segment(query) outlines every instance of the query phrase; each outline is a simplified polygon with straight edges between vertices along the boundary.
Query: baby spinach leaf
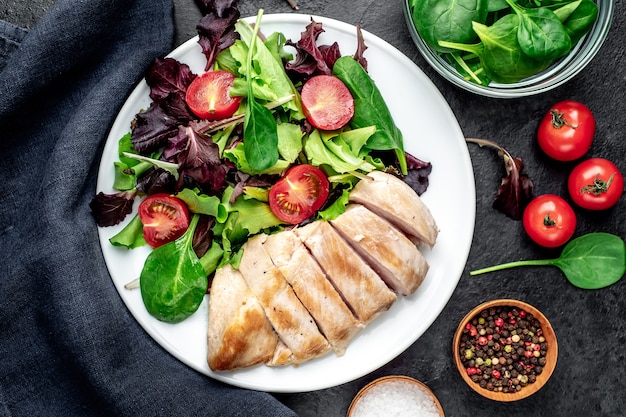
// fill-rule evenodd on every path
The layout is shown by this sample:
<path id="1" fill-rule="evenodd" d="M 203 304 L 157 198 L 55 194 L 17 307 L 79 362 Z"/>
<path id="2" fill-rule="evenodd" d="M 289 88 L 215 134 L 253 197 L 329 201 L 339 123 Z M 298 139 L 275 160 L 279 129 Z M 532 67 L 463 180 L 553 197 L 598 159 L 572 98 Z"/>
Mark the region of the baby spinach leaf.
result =
<path id="1" fill-rule="evenodd" d="M 598 13 L 598 5 L 591 0 L 582 0 L 579 5 L 568 17 L 563 23 L 565 26 L 566 30 L 570 37 L 573 45 L 578 42 L 581 38 L 589 32 L 597 19 Z"/>
<path id="2" fill-rule="evenodd" d="M 532 8 L 524 8 L 520 6 L 513 0 L 507 0 L 507 2 L 519 18 L 519 23 L 517 36 L 520 47 L 525 54 L 532 58 L 539 60 L 553 60 L 567 54 L 570 50 L 572 45 L 571 40 L 565 28 L 555 13 L 551 10 L 544 7 Z"/>
<path id="3" fill-rule="evenodd" d="M 420 35 L 427 44 L 437 51 L 445 52 L 447 50 L 438 44 L 439 40 L 452 42 L 467 43 L 476 40 L 476 35 L 472 28 L 472 21 L 485 23 L 488 10 L 488 0 L 413 0 L 413 20 Z"/>
<path id="4" fill-rule="evenodd" d="M 277 123 L 271 111 L 256 101 L 253 93 L 252 62 L 254 51 L 257 46 L 256 40 L 261 21 L 262 11 L 261 9 L 258 14 L 254 30 L 250 41 L 246 63 L 247 71 L 247 87 L 248 93 L 247 100 L 246 113 L 244 119 L 244 150 L 247 161 L 253 169 L 260 170 L 266 169 L 274 165 L 277 161 L 279 156 L 278 149 L 278 142 Z"/>
<path id="5" fill-rule="evenodd" d="M 394 150 L 397 157 L 402 174 L 406 176 L 408 169 L 403 144 L 403 135 L 396 125 L 384 99 L 378 88 L 361 65 L 356 60 L 349 56 L 343 56 L 336 61 L 333 68 L 333 74 L 339 78 L 349 89 L 354 99 L 354 115 L 350 123 L 351 128 L 356 129 L 376 126 L 376 132 L 367 140 L 367 148 L 374 150 Z"/>
<path id="6" fill-rule="evenodd" d="M 472 271 L 469 275 L 474 275 L 521 266 L 539 266 L 548 265 L 560 268 L 572 285 L 584 289 L 599 289 L 612 285 L 621 279 L 626 271 L 626 245 L 621 237 L 607 233 L 598 232 L 584 235 L 571 241 L 566 245 L 558 258 L 546 260 L 529 260 L 517 261 Z"/>
<path id="7" fill-rule="evenodd" d="M 148 255 L 140 276 L 140 284 L 142 300 L 149 313 L 159 320 L 171 323 L 178 323 L 190 316 L 198 309 L 207 290 L 208 282 L 207 275 L 202 264 L 195 253 L 192 246 L 194 232 L 199 219 L 199 215 L 194 215 L 186 232 L 179 239 L 156 248 Z"/>

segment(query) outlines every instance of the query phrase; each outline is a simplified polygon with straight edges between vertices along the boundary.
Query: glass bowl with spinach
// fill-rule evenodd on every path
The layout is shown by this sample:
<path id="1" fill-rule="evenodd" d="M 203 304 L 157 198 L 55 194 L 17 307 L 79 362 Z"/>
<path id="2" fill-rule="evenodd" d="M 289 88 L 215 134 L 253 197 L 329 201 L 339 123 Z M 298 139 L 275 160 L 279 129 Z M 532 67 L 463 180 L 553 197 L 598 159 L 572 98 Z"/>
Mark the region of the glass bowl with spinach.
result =
<path id="1" fill-rule="evenodd" d="M 609 31 L 615 6 L 613 0 L 404 0 L 404 9 L 406 21 L 413 40 L 425 60 L 442 76 L 459 87 L 484 96 L 500 98 L 512 98 L 532 95 L 547 91 L 561 85 L 579 73 L 590 62 L 600 49 Z"/>

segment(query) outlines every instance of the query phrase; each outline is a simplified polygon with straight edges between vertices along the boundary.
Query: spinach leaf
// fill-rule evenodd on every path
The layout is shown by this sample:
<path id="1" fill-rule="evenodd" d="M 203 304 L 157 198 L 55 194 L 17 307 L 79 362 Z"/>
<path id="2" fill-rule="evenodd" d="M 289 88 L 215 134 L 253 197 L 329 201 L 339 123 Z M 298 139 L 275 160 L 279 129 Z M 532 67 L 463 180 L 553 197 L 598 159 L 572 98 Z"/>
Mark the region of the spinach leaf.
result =
<path id="1" fill-rule="evenodd" d="M 418 31 L 423 40 L 432 48 L 439 51 L 447 51 L 438 44 L 439 40 L 464 43 L 472 42 L 477 37 L 472 28 L 472 21 L 484 23 L 486 19 L 488 0 L 413 0 L 413 20 Z"/>
<path id="2" fill-rule="evenodd" d="M 194 215 L 186 232 L 179 239 L 156 248 L 148 255 L 140 276 L 140 284 L 142 300 L 149 313 L 159 320 L 171 323 L 178 323 L 193 314 L 199 307 L 207 290 L 208 278 L 204 268 L 194 251 L 192 245 L 194 232 L 199 219 L 199 215 Z"/>
<path id="3" fill-rule="evenodd" d="M 406 158 L 403 145 L 403 136 L 393 120 L 392 116 L 378 88 L 361 65 L 356 60 L 349 56 L 343 56 L 336 61 L 333 68 L 333 74 L 339 78 L 349 89 L 354 99 L 354 115 L 350 123 L 351 128 L 356 129 L 376 126 L 376 131 L 367 141 L 367 148 L 374 150 L 394 150 L 396 154 L 401 171 L 404 176 L 408 173 Z"/>
<path id="4" fill-rule="evenodd" d="M 247 86 L 247 100 L 246 113 L 244 119 L 244 150 L 247 161 L 253 169 L 260 170 L 266 169 L 274 165 L 278 160 L 279 155 L 278 150 L 278 142 L 277 123 L 271 111 L 256 101 L 253 92 L 253 77 L 252 62 L 255 49 L 257 46 L 257 37 L 263 11 L 262 9 L 258 12 L 255 25 L 248 48 L 248 53 L 246 61 L 247 75 L 246 74 Z"/>
<path id="5" fill-rule="evenodd" d="M 517 261 L 472 271 L 469 275 L 474 275 L 521 266 L 539 266 L 548 265 L 560 268 L 572 285 L 584 289 L 599 289 L 612 285 L 621 279 L 626 271 L 626 246 L 623 240 L 618 236 L 606 233 L 598 232 L 584 235 L 571 241 L 566 245 L 558 258 L 547 260 L 533 260 Z"/>
<path id="6" fill-rule="evenodd" d="M 572 41 L 572 45 L 578 42 L 583 36 L 589 32 L 597 19 L 598 13 L 598 5 L 591 0 L 582 0 L 579 5 L 568 17 L 563 23 Z"/>
<path id="7" fill-rule="evenodd" d="M 507 0 L 507 2 L 519 18 L 519 23 L 517 35 L 519 44 L 523 52 L 530 57 L 540 60 L 553 60 L 566 54 L 570 51 L 572 46 L 570 37 L 565 28 L 555 13 L 551 10 L 544 7 L 532 8 L 524 8 L 520 6 L 513 0 Z"/>
<path id="8" fill-rule="evenodd" d="M 519 17 L 515 14 L 510 14 L 503 17 L 490 26 L 484 25 L 476 22 L 473 26 L 481 41 L 479 44 L 459 44 L 440 41 L 443 46 L 472 53 L 478 56 L 484 70 L 490 79 L 502 83 L 515 83 L 544 69 L 550 64 L 551 60 L 537 60 L 529 57 L 521 50 L 517 36 L 519 24 Z"/>

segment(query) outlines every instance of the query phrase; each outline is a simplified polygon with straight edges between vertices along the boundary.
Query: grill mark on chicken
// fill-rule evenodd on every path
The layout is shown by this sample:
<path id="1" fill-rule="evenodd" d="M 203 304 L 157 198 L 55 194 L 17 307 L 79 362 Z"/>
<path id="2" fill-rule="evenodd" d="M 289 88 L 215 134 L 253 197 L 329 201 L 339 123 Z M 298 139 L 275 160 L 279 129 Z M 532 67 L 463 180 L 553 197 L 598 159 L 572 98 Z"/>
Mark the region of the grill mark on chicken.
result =
<path id="1" fill-rule="evenodd" d="M 239 269 L 247 283 L 263 307 L 270 322 L 280 338 L 293 353 L 295 363 L 300 363 L 322 355 L 331 350 L 331 346 L 321 333 L 310 314 L 299 300 L 291 287 L 263 249 L 262 242 L 268 237 L 262 234 L 252 237 L 244 246 L 244 250 Z"/>
<path id="2" fill-rule="evenodd" d="M 396 294 L 390 290 L 380 277 L 326 221 L 318 221 L 293 230 L 304 243 L 326 275 L 361 322 L 368 323 L 384 311 L 388 310 L 397 298 Z"/>
<path id="3" fill-rule="evenodd" d="M 356 204 L 349 204 L 345 212 L 330 222 L 344 239 L 356 250 L 393 290 L 403 295 L 410 295 L 417 289 L 422 282 L 429 268 L 425 259 L 416 246 L 401 232 L 388 222 L 363 206 Z"/>
<path id="4" fill-rule="evenodd" d="M 213 370 L 230 370 L 247 367 L 266 362 L 273 357 L 278 338 L 267 318 L 262 307 L 249 288 L 240 273 L 229 265 L 217 270 L 212 283 L 209 307 L 209 326 L 207 334 L 208 350 L 208 365 Z"/>
<path id="5" fill-rule="evenodd" d="M 439 231 L 433 216 L 429 209 L 411 187 L 398 177 L 379 171 L 372 171 L 366 178 L 358 182 L 350 193 L 349 201 L 363 205 L 373 212 L 384 218 L 406 234 L 409 239 L 418 245 L 424 245 L 433 248 Z"/>
<path id="6" fill-rule="evenodd" d="M 355 317 L 312 256 L 293 231 L 284 231 L 273 235 L 268 236 L 262 246 L 291 286 L 299 299 L 312 316 L 321 332 L 327 339 L 338 356 L 343 355 L 350 340 L 364 327 Z"/>

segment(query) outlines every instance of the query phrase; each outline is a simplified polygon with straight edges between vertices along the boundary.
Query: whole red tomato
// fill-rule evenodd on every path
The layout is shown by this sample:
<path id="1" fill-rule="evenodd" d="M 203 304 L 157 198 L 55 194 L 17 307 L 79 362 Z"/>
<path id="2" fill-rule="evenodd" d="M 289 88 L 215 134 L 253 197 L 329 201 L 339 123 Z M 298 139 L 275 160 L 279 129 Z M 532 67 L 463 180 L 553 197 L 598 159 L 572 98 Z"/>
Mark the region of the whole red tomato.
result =
<path id="1" fill-rule="evenodd" d="M 582 162 L 575 167 L 570 174 L 568 180 L 568 191 L 574 203 L 583 208 L 591 210 L 602 210 L 610 208 L 617 203 L 624 191 L 624 179 L 623 175 L 614 163 L 604 158 L 591 158 Z"/>
<path id="2" fill-rule="evenodd" d="M 595 119 L 590 109 L 582 103 L 572 100 L 566 100 L 554 104 L 540 122 L 537 134 L 539 147 L 550 157 L 559 161 L 573 161 L 583 156 L 591 146 L 595 132 L 596 124 Z"/>
<path id="3" fill-rule="evenodd" d="M 523 216 L 523 225 L 526 232 L 531 239 L 538 244 L 545 247 L 552 248 L 558 247 L 564 244 L 571 238 L 575 231 L 577 222 L 575 214 L 571 206 L 562 198 L 553 194 L 544 194 L 533 199 L 526 207 Z"/>

